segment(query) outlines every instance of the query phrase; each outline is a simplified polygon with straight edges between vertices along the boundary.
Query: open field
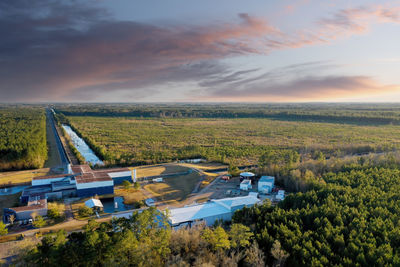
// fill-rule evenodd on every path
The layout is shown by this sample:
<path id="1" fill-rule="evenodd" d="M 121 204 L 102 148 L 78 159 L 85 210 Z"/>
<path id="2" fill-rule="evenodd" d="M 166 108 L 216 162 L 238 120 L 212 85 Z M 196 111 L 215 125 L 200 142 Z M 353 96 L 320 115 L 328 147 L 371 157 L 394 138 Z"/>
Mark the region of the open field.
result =
<path id="1" fill-rule="evenodd" d="M 375 151 L 387 151 L 400 147 L 400 126 L 388 125 L 364 125 L 295 121 L 283 121 L 261 118 L 232 119 L 206 118 L 196 118 L 192 119 L 182 118 L 146 118 L 124 117 L 79 117 L 71 116 L 67 118 L 71 123 L 81 134 L 89 139 L 92 145 L 96 146 L 108 163 L 154 163 L 186 158 L 203 157 L 211 161 L 232 162 L 245 165 L 255 163 L 263 152 L 267 149 L 294 149 L 302 153 L 311 153 L 320 150 L 328 154 L 333 153 L 343 153 L 348 154 Z"/>
<path id="2" fill-rule="evenodd" d="M 189 170 L 189 168 L 184 166 L 180 166 L 175 164 L 163 164 L 165 165 L 144 166 L 134 167 L 130 167 L 131 170 L 136 169 L 137 178 L 139 178 L 151 176 L 156 176 L 166 174 L 172 174 L 181 172 L 185 172 Z"/>
<path id="3" fill-rule="evenodd" d="M 50 168 L 41 168 L 43 169 L 30 170 L 22 171 L 18 171 L 0 172 L 0 185 L 11 184 L 30 183 L 33 177 L 42 176 L 49 174 L 50 170 Z"/>
<path id="4" fill-rule="evenodd" d="M 166 204 L 175 204 L 183 200 L 192 193 L 197 183 L 199 182 L 200 176 L 197 172 L 193 172 L 189 174 L 182 176 L 177 176 L 165 178 L 163 183 L 153 183 L 145 185 L 144 188 L 150 192 L 155 196 Z"/>
<path id="5" fill-rule="evenodd" d="M 124 197 L 124 203 L 128 205 L 133 204 L 137 202 L 141 201 L 147 198 L 143 192 L 142 193 L 142 189 L 137 190 L 132 188 L 128 189 L 129 190 L 125 189 L 119 188 L 121 189 L 115 189 L 114 193 L 116 196 L 120 196 Z"/>

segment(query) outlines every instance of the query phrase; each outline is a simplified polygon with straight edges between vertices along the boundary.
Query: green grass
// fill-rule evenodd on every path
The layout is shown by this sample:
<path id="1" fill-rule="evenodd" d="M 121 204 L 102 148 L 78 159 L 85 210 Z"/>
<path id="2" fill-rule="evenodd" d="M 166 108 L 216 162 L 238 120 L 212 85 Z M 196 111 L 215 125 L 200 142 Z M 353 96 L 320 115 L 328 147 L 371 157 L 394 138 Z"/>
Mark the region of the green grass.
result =
<path id="1" fill-rule="evenodd" d="M 169 161 L 179 158 L 198 157 L 202 156 L 210 160 L 248 164 L 254 163 L 266 148 L 292 148 L 304 153 L 320 150 L 327 152 L 340 150 L 349 153 L 388 150 L 400 147 L 400 126 L 387 125 L 371 126 L 362 125 L 295 121 L 283 121 L 260 118 L 223 119 L 207 118 L 147 118 L 125 117 L 93 117 L 87 116 L 81 117 L 69 116 L 70 122 L 103 153 L 108 162 L 125 163 L 131 164 L 140 162 L 153 163 Z"/>

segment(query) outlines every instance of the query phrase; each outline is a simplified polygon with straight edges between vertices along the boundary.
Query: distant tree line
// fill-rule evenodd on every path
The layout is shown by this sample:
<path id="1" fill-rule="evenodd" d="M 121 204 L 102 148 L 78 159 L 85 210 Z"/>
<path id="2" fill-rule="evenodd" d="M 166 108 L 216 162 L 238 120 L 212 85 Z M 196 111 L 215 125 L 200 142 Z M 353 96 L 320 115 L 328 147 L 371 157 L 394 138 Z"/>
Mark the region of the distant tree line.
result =
<path id="1" fill-rule="evenodd" d="M 221 104 L 217 105 L 213 104 L 113 104 L 83 104 L 79 105 L 71 104 L 60 104 L 55 106 L 56 110 L 68 116 L 130 116 L 134 117 L 177 118 L 266 118 L 283 120 L 306 121 L 313 121 L 339 123 L 364 124 L 400 124 L 400 105 L 392 104 Z"/>

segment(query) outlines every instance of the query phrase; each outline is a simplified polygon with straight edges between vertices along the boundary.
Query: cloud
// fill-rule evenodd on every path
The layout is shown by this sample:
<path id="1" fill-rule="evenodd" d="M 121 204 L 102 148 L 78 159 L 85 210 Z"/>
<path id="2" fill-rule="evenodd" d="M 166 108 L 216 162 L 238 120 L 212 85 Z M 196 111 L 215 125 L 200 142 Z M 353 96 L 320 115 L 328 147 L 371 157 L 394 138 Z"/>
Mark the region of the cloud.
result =
<path id="1" fill-rule="evenodd" d="M 356 96 L 360 98 L 364 96 L 381 95 L 400 91 L 400 85 L 388 85 L 382 84 L 370 77 L 364 76 L 305 76 L 286 82 L 275 83 L 268 80 L 259 81 L 250 85 L 248 84 L 244 87 L 231 87 L 227 86 L 219 88 L 210 93 L 210 98 L 215 100 L 224 99 L 231 101 L 254 101 L 258 102 L 281 101 L 337 101 L 341 99 L 350 98 Z"/>
<path id="2" fill-rule="evenodd" d="M 262 79 L 277 79 L 283 75 L 278 72 L 259 74 L 259 68 L 239 70 L 231 70 L 231 66 L 221 63 L 222 59 L 252 54 L 267 54 L 274 50 L 294 48 L 320 43 L 330 42 L 338 37 L 365 31 L 370 24 L 369 18 L 374 18 L 377 23 L 399 22 L 399 10 L 381 7 L 349 9 L 339 11 L 329 18 L 321 19 L 311 30 L 298 30 L 293 33 L 285 32 L 271 25 L 265 20 L 245 14 L 238 14 L 236 22 L 211 22 L 207 25 L 191 25 L 187 23 L 162 25 L 117 20 L 104 9 L 97 6 L 95 1 L 87 1 L 78 5 L 75 1 L 48 1 L 7 0 L 0 3 L 0 101 L 59 101 L 92 100 L 95 94 L 98 100 L 108 100 L 101 95 L 107 96 L 121 92 L 125 101 L 137 101 L 149 95 L 158 93 L 157 88 L 162 85 L 174 95 L 174 90 L 167 86 L 179 83 L 194 83 L 201 88 L 220 88 L 224 85 L 232 85 L 238 87 L 232 89 L 232 94 L 241 94 L 244 89 L 256 93 L 256 89 L 250 87 Z"/>

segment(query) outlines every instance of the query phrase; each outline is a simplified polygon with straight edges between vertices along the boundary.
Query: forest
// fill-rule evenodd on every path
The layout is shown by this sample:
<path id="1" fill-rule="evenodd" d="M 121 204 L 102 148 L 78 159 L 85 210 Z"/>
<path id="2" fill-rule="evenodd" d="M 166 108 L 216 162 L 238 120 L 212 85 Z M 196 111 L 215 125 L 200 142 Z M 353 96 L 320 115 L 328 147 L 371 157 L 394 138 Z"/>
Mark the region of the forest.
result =
<path id="1" fill-rule="evenodd" d="M 393 124 L 400 125 L 400 105 L 396 104 L 377 104 L 371 103 L 367 104 L 355 103 L 322 103 L 278 104 L 274 103 L 260 104 L 229 103 L 207 104 L 182 103 L 166 104 L 142 104 L 138 103 L 132 104 L 111 104 L 104 103 L 100 104 L 59 104 L 55 106 L 56 109 L 67 116 L 80 116 L 127 117 L 172 118 L 267 118 L 281 120 L 310 121 L 362 124 L 373 124 L 378 125 Z"/>
<path id="2" fill-rule="evenodd" d="M 273 207 L 268 203 L 239 211 L 234 216 L 234 223 L 242 223 L 250 227 L 254 233 L 260 247 L 264 251 L 269 251 L 277 239 L 281 242 L 283 248 L 289 255 L 286 262 L 287 266 L 398 266 L 400 262 L 400 171 L 397 166 L 378 167 L 355 165 L 345 167 L 338 173 L 331 172 L 324 175 L 323 179 L 326 184 L 317 184 L 305 193 L 301 192 L 289 195 L 279 206 Z"/>
<path id="3" fill-rule="evenodd" d="M 82 231 L 69 234 L 62 230 L 56 233 L 46 234 L 38 245 L 28 246 L 21 250 L 18 257 L 12 263 L 18 266 L 150 266 L 249 266 L 264 266 L 264 254 L 259 248 L 249 228 L 240 224 L 233 224 L 227 229 L 217 225 L 213 228 L 207 228 L 201 225 L 188 229 L 184 228 L 176 231 L 171 230 L 164 216 L 154 208 L 150 208 L 140 213 L 136 211 L 130 219 L 121 218 L 115 219 L 110 222 L 99 223 L 93 220 L 89 221 Z M 279 253 L 281 249 L 277 246 L 273 253 Z"/>
<path id="4" fill-rule="evenodd" d="M 171 230 L 164 216 L 155 209 L 151 208 L 140 213 L 134 212 L 131 219 L 115 219 L 108 223 L 89 222 L 82 232 L 68 234 L 62 231 L 45 235 L 39 244 L 24 248 L 15 261 L 16 265 L 41 266 L 69 266 L 207 266 L 375 266 L 400 266 L 400 181 L 399 158 L 388 158 L 378 163 L 362 159 L 359 163 L 343 164 L 337 172 L 330 171 L 325 173 L 303 192 L 299 192 L 288 195 L 285 200 L 274 206 L 267 200 L 261 205 L 236 211 L 231 223 L 217 223 L 211 227 L 200 226 Z M 295 156 L 282 165 L 295 164 Z"/>
<path id="5" fill-rule="evenodd" d="M 37 168 L 42 168 L 47 158 L 46 124 L 45 112 L 43 108 L 30 106 L 0 106 L 0 171 L 7 170 Z"/>

